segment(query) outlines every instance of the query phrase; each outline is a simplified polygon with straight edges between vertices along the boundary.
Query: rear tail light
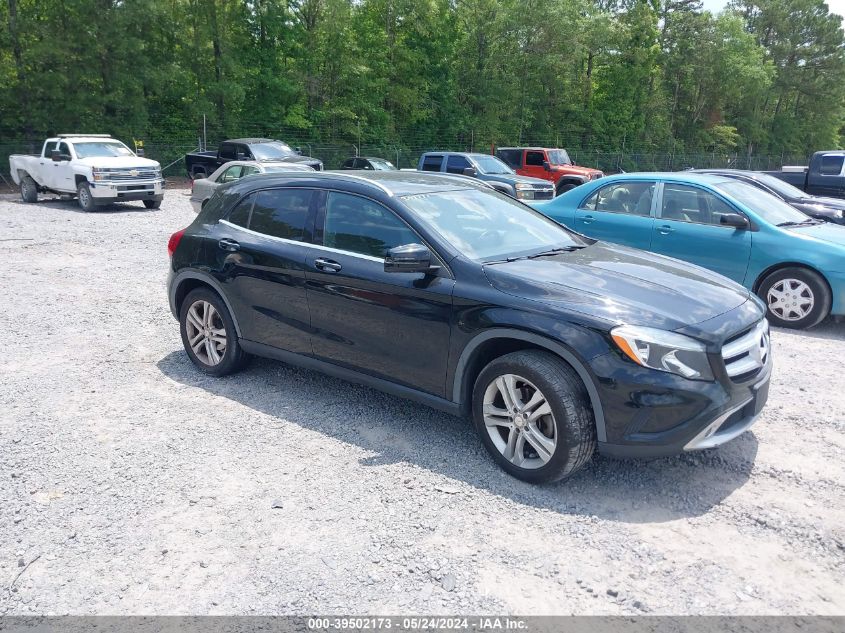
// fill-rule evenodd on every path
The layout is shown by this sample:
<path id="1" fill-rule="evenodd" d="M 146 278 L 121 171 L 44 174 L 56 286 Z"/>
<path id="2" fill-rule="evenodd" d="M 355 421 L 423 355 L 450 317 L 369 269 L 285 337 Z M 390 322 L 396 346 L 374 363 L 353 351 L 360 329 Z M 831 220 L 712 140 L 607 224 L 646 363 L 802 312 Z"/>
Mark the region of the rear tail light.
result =
<path id="1" fill-rule="evenodd" d="M 169 239 L 167 247 L 169 256 L 171 259 L 180 242 L 184 234 L 185 228 L 172 234 Z"/>

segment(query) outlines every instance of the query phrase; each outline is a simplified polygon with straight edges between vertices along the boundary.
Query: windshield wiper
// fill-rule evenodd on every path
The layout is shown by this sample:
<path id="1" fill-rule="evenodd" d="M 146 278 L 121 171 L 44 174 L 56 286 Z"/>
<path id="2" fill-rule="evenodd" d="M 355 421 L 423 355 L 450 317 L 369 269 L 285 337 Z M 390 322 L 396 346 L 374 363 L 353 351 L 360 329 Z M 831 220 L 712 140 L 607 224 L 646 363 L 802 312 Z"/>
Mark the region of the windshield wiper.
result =
<path id="1" fill-rule="evenodd" d="M 486 264 L 498 264 L 530 259 L 547 256 L 552 256 L 557 254 L 579 250 L 586 247 L 586 245 L 571 245 L 571 246 L 555 248 L 540 252 L 527 255 L 513 256 L 500 260 L 484 262 Z"/>
<path id="2" fill-rule="evenodd" d="M 775 226 L 782 227 L 792 227 L 809 225 L 813 225 L 821 223 L 821 221 L 812 218 L 808 218 L 808 219 L 800 222 L 790 221 L 780 223 Z"/>

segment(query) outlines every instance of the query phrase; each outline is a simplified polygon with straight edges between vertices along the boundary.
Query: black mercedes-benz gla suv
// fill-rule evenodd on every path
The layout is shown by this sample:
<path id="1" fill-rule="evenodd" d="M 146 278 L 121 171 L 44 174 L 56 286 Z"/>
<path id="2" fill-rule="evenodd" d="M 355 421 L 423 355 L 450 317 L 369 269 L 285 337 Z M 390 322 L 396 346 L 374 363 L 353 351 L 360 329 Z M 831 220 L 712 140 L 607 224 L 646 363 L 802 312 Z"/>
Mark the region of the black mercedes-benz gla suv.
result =
<path id="1" fill-rule="evenodd" d="M 275 358 L 378 388 L 459 415 L 470 415 L 486 448 L 505 470 L 519 478 L 537 483 L 567 477 L 584 465 L 596 450 L 618 456 L 658 456 L 717 446 L 748 430 L 766 401 L 772 361 L 764 305 L 746 289 L 717 274 L 670 258 L 595 241 L 571 232 L 519 202 L 465 178 L 395 171 L 379 172 L 266 174 L 251 176 L 219 189 L 191 225 L 170 238 L 169 298 L 188 356 L 201 371 L 218 376 L 236 371 L 250 354 Z"/>

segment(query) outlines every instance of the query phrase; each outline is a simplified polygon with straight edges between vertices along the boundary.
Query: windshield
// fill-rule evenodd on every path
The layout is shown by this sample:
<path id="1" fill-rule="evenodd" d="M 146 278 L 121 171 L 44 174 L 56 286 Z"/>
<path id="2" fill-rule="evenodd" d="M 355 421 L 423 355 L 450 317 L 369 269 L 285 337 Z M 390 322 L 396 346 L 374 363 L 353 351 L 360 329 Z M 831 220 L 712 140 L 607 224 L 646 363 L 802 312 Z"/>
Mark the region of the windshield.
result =
<path id="1" fill-rule="evenodd" d="M 547 153 L 550 165 L 571 165 L 572 162 L 566 150 L 558 149 L 556 150 L 548 150 Z"/>
<path id="2" fill-rule="evenodd" d="M 288 157 L 296 153 L 287 145 L 279 141 L 273 141 L 271 142 L 254 144 L 249 146 L 255 159 L 260 160 L 270 160 Z"/>
<path id="3" fill-rule="evenodd" d="M 381 159 L 369 159 L 370 163 L 375 170 L 382 170 L 386 171 L 393 170 L 398 170 L 391 162 Z"/>
<path id="4" fill-rule="evenodd" d="M 502 161 L 494 156 L 481 155 L 472 157 L 481 173 L 488 175 L 505 174 L 514 174 L 513 170 Z"/>
<path id="5" fill-rule="evenodd" d="M 540 252 L 555 248 L 577 246 L 585 244 L 578 237 L 534 210 L 498 192 L 472 189 L 405 196 L 403 200 L 417 215 L 421 220 L 466 256 L 477 261 L 494 260 L 512 256 Z"/>
<path id="6" fill-rule="evenodd" d="M 134 156 L 133 152 L 122 143 L 113 141 L 107 142 L 85 142 L 73 144 L 78 158 L 107 157 Z"/>
<path id="7" fill-rule="evenodd" d="M 799 199 L 808 197 L 806 193 L 790 184 L 776 177 L 765 174 L 755 174 L 754 179 L 769 187 L 785 198 L 790 199 Z"/>
<path id="8" fill-rule="evenodd" d="M 746 183 L 735 181 L 719 182 L 714 186 L 717 190 L 729 195 L 768 222 L 775 225 L 794 222 L 799 223 L 811 220 L 808 216 L 797 210 L 779 198 L 765 191 Z"/>

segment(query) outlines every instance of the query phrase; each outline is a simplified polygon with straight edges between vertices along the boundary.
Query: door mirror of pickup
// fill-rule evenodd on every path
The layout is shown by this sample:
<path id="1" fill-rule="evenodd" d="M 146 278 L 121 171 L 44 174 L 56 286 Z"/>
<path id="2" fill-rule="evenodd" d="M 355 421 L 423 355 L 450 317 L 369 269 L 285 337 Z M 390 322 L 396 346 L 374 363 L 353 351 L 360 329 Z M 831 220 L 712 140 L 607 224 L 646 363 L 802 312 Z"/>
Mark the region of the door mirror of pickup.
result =
<path id="1" fill-rule="evenodd" d="M 720 220 L 720 224 L 744 230 L 750 228 L 750 224 L 747 218 L 743 215 L 735 213 L 727 213 L 725 214 L 721 214 Z"/>
<path id="2" fill-rule="evenodd" d="M 404 272 L 419 273 L 430 273 L 437 269 L 431 265 L 431 253 L 427 247 L 420 244 L 414 243 L 410 244 L 398 246 L 388 250 L 384 265 L 385 272 L 398 273 Z"/>
<path id="3" fill-rule="evenodd" d="M 467 167 L 463 169 L 463 175 L 471 177 L 477 177 L 477 170 L 473 167 Z"/>
<path id="4" fill-rule="evenodd" d="M 543 161 L 543 167 L 545 171 L 551 171 L 551 167 L 549 161 Z"/>

